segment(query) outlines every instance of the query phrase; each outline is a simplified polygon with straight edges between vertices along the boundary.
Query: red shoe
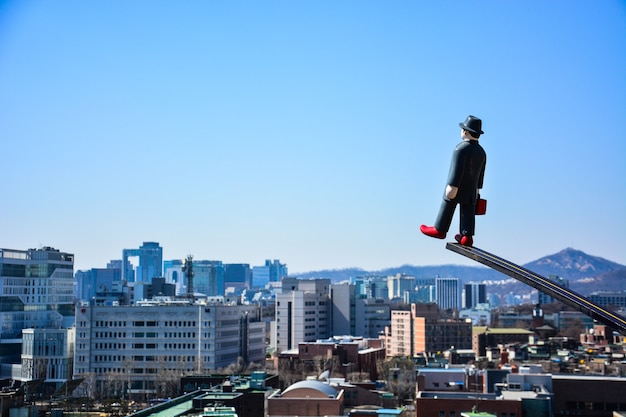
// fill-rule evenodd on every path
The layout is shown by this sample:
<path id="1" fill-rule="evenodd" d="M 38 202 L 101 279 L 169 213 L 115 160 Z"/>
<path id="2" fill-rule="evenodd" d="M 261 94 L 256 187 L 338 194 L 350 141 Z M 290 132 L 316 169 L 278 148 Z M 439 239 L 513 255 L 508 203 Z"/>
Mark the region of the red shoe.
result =
<path id="1" fill-rule="evenodd" d="M 440 232 L 434 227 L 432 226 L 421 225 L 420 227 L 420 231 L 424 234 L 428 236 L 440 239 L 444 239 L 446 237 L 446 233 Z"/>
<path id="2" fill-rule="evenodd" d="M 455 240 L 460 244 L 464 246 L 472 247 L 473 243 L 473 239 L 472 236 L 458 234 L 455 235 Z"/>

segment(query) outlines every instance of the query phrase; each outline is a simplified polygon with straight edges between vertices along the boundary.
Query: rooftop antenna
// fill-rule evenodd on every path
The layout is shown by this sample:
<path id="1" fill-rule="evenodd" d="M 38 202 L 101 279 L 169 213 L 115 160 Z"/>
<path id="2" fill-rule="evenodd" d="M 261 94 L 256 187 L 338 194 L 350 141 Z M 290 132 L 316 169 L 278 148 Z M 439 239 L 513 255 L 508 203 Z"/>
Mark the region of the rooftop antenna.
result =
<path id="1" fill-rule="evenodd" d="M 183 260 L 182 271 L 186 277 L 186 282 L 187 292 L 186 297 L 192 301 L 194 300 L 193 279 L 194 275 L 193 266 L 193 255 L 188 255 L 186 259 Z"/>

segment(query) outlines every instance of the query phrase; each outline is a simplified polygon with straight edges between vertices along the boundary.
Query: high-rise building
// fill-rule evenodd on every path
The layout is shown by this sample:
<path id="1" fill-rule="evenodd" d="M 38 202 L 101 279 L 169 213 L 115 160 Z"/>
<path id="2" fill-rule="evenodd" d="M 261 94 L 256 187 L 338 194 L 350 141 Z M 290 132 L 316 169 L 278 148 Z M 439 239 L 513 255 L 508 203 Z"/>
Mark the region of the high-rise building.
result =
<path id="1" fill-rule="evenodd" d="M 112 292 L 115 284 L 114 283 L 121 281 L 121 269 L 115 268 L 93 268 L 87 271 L 78 271 L 75 273 L 76 289 L 76 300 L 92 300 L 99 293 L 105 293 Z"/>
<path id="2" fill-rule="evenodd" d="M 49 247 L 38 249 L 20 250 L 0 249 L 0 324 L 0 338 L 2 342 L 0 357 L 2 376 L 27 381 L 34 378 L 53 383 L 72 376 L 66 372 L 70 353 L 69 349 L 61 350 L 61 346 L 67 346 L 71 337 L 67 330 L 74 324 L 74 255 Z M 54 343 L 49 346 L 59 347 L 54 353 L 45 347 L 47 329 L 54 329 Z M 54 359 L 45 370 L 41 369 L 33 370 L 34 364 L 46 359 Z M 23 346 L 27 339 L 29 344 Z"/>
<path id="3" fill-rule="evenodd" d="M 460 297 L 459 278 L 438 278 L 435 279 L 437 305 L 438 305 L 441 310 L 446 310 L 450 309 L 455 310 L 459 310 L 461 306 L 460 303 Z"/>
<path id="4" fill-rule="evenodd" d="M 377 339 L 386 326 L 388 326 L 390 321 L 390 311 L 389 300 L 380 298 L 376 299 L 356 295 L 356 286 L 353 284 L 339 284 L 331 285 L 332 316 L 331 321 L 331 334 L 336 336 L 343 335 Z"/>
<path id="5" fill-rule="evenodd" d="M 356 292 L 357 296 L 364 296 L 367 298 L 383 298 L 388 299 L 389 295 L 388 282 L 387 277 L 375 275 L 369 275 L 355 278 Z"/>
<path id="6" fill-rule="evenodd" d="M 224 276 L 225 288 L 232 287 L 236 293 L 240 294 L 243 289 L 250 289 L 252 286 L 252 270 L 249 264 L 224 264 Z"/>
<path id="7" fill-rule="evenodd" d="M 343 283 L 339 284 L 331 285 L 330 295 L 332 303 L 332 314 L 330 322 L 332 335 L 354 335 L 354 324 L 356 319 L 355 314 L 355 288 L 354 284 Z"/>
<path id="8" fill-rule="evenodd" d="M 390 323 L 391 308 L 390 310 L 389 300 L 381 298 L 364 298 L 360 297 L 355 300 L 354 325 L 353 335 L 358 337 L 373 338 L 378 338 L 387 325 L 388 327 Z"/>
<path id="9" fill-rule="evenodd" d="M 265 324 L 261 320 L 259 306 L 237 304 L 232 300 L 216 297 L 209 301 L 192 304 L 184 300 L 170 301 L 163 299 L 143 302 L 132 306 L 95 306 L 84 303 L 76 308 L 76 335 L 75 376 L 95 375 L 97 390 L 122 395 L 128 393 L 154 395 L 162 389 L 160 384 L 171 383 L 179 384 L 180 375 L 192 373 L 208 373 L 237 362 L 239 357 L 246 363 L 263 363 L 265 359 Z"/>
<path id="10" fill-rule="evenodd" d="M 269 282 L 279 282 L 283 278 L 288 276 L 288 269 L 286 264 L 281 264 L 279 260 L 266 260 L 264 266 L 253 266 L 252 271 L 252 287 L 257 288 L 264 288 Z"/>
<path id="11" fill-rule="evenodd" d="M 415 290 L 411 295 L 408 301 L 411 303 L 436 303 L 436 293 L 435 278 L 419 278 L 415 280 Z"/>
<path id="12" fill-rule="evenodd" d="M 199 261 L 193 260 L 193 267 L 194 274 L 193 281 L 193 286 L 194 292 L 204 294 L 208 296 L 219 296 L 224 295 L 225 291 L 224 264 L 220 261 L 199 260 Z"/>
<path id="13" fill-rule="evenodd" d="M 182 270 L 183 260 L 166 260 L 163 267 L 164 275 L 166 282 L 176 284 L 176 295 L 182 295 L 186 293 L 186 285 L 185 278 L 184 274 Z"/>
<path id="14" fill-rule="evenodd" d="M 123 269 L 122 270 L 122 279 L 128 282 L 138 282 L 151 283 L 152 277 L 163 277 L 163 264 L 162 247 L 156 242 L 143 242 L 143 245 L 136 249 L 123 249 L 122 260 Z M 138 257 L 138 267 L 134 270 L 128 260 L 129 257 Z"/>
<path id="15" fill-rule="evenodd" d="M 404 274 L 397 274 L 394 276 L 388 276 L 388 299 L 404 299 L 405 292 L 410 292 L 414 291 L 415 287 L 415 277 Z"/>
<path id="16" fill-rule="evenodd" d="M 296 278 L 283 278 L 281 292 L 276 295 L 275 327 L 272 332 L 272 345 L 279 352 L 297 348 L 299 342 L 308 342 L 330 337 L 331 325 L 330 321 L 331 314 L 330 279 L 300 280 Z"/>
<path id="17" fill-rule="evenodd" d="M 464 308 L 469 309 L 477 307 L 478 304 L 483 304 L 487 302 L 486 285 L 481 283 L 469 283 L 464 285 Z"/>

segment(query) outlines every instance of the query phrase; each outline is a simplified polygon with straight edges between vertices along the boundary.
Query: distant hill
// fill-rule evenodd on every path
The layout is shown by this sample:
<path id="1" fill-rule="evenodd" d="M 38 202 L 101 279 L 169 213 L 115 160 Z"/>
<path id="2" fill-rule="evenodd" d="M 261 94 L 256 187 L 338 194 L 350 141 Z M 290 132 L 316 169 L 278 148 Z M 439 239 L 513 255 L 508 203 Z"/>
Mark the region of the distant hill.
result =
<path id="1" fill-rule="evenodd" d="M 622 269 L 626 269 L 626 266 L 607 260 L 603 258 L 589 255 L 581 251 L 570 248 L 566 248 L 558 253 L 541 258 L 533 262 L 527 263 L 524 267 L 542 275 L 546 275 L 555 274 L 571 280 L 575 280 L 583 278 L 596 277 L 602 274 L 617 271 Z"/>
<path id="2" fill-rule="evenodd" d="M 583 295 L 587 295 L 595 291 L 619 291 L 626 290 L 626 266 L 570 248 L 567 248 L 555 254 L 546 256 L 522 266 L 543 276 L 556 275 L 569 280 L 571 288 Z M 295 275 L 301 279 L 320 278 L 328 278 L 334 283 L 357 277 L 369 275 L 377 275 L 386 276 L 400 274 L 406 274 L 419 278 L 446 277 L 458 277 L 464 282 L 490 282 L 499 281 L 504 293 L 511 291 L 527 291 L 531 288 L 520 282 L 511 281 L 510 277 L 486 267 L 454 265 L 424 266 L 403 265 L 399 267 L 389 268 L 377 271 L 368 271 L 356 268 L 314 271 Z"/>

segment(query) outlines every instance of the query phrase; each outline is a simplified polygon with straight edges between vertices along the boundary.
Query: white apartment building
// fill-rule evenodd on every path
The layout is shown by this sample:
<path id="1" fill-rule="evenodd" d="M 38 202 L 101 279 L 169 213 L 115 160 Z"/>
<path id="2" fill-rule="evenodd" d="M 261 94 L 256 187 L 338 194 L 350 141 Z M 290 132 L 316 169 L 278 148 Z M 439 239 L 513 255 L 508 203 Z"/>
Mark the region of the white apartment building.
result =
<path id="1" fill-rule="evenodd" d="M 130 306 L 101 306 L 79 305 L 76 310 L 76 350 L 74 368 L 75 377 L 95 378 L 95 388 L 110 394 L 159 394 L 163 388 L 163 384 L 172 383 L 183 375 L 213 372 L 237 362 L 240 358 L 246 363 L 263 363 L 265 359 L 265 324 L 260 320 L 260 307 L 229 302 L 222 297 L 214 297 L 210 301 L 191 303 L 183 300 L 171 301 L 165 298 Z"/>
<path id="2" fill-rule="evenodd" d="M 272 327 L 271 343 L 278 353 L 286 350 L 297 349 L 300 342 L 310 342 L 330 337 L 331 327 L 330 321 L 331 313 L 330 290 L 330 279 L 301 280 L 294 278 L 283 278 L 281 292 L 276 295 L 276 310 L 275 321 Z"/>

